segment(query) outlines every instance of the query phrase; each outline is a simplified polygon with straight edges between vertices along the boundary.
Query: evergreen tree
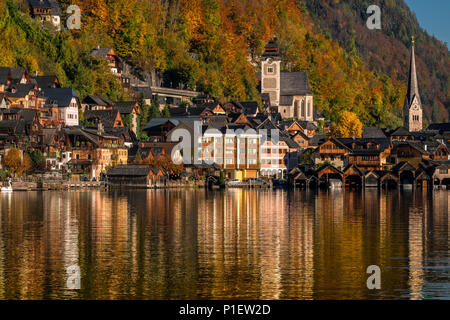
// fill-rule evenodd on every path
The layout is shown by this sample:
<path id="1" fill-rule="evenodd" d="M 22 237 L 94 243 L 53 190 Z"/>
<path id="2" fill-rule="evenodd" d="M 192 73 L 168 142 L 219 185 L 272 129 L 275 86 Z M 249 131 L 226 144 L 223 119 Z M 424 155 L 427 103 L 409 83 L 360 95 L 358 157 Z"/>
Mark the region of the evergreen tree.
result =
<path id="1" fill-rule="evenodd" d="M 150 108 L 150 119 L 157 118 L 161 117 L 160 107 L 159 98 L 157 94 L 154 99 L 152 101 Z"/>
<path id="2" fill-rule="evenodd" d="M 163 110 L 162 113 L 162 117 L 165 118 L 170 118 L 171 116 L 170 110 L 169 109 L 167 105 L 166 105 Z"/>

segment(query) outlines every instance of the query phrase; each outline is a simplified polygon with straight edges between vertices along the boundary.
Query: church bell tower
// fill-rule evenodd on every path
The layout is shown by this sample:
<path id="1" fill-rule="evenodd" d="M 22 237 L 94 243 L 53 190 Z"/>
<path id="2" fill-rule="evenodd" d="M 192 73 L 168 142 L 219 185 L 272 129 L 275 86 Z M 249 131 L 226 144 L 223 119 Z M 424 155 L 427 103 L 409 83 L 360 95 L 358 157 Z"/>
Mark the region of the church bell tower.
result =
<path id="1" fill-rule="evenodd" d="M 270 102 L 272 106 L 279 106 L 280 100 L 280 77 L 281 57 L 278 51 L 278 47 L 272 38 L 265 47 L 265 51 L 261 57 L 261 93 L 268 93 L 270 97 Z"/>
<path id="2" fill-rule="evenodd" d="M 414 38 L 412 38 L 411 56 L 409 76 L 408 83 L 408 88 L 405 100 L 404 107 L 404 127 L 411 132 L 421 131 L 423 128 L 423 109 L 419 93 L 415 61 Z"/>

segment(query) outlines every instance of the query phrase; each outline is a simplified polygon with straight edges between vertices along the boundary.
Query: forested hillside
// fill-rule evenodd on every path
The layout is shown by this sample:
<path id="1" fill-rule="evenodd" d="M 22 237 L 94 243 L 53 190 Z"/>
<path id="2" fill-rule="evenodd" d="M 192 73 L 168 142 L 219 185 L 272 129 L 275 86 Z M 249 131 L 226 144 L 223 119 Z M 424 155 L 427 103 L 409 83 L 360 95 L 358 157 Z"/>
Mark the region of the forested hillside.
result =
<path id="1" fill-rule="evenodd" d="M 307 6 L 316 25 L 324 34 L 328 34 L 349 52 L 356 52 L 363 57 L 370 69 L 376 72 L 382 72 L 397 80 L 406 81 L 409 67 L 409 49 L 411 45 L 411 36 L 415 37 L 416 61 L 422 100 L 428 118 L 434 121 L 448 120 L 450 111 L 449 84 L 450 63 L 448 47 L 437 39 L 431 36 L 421 28 L 414 14 L 402 0 L 306 0 Z M 365 25 L 368 16 L 366 12 L 368 5 L 376 4 L 380 6 L 382 13 L 382 29 L 378 32 L 369 32 Z"/>
<path id="2" fill-rule="evenodd" d="M 350 110 L 356 113 L 365 124 L 393 127 L 401 124 L 403 100 L 406 89 L 406 73 L 408 61 L 407 41 L 409 30 L 398 40 L 384 34 L 384 30 L 370 32 L 382 34 L 384 40 L 379 40 L 378 45 L 386 48 L 382 52 L 393 50 L 391 54 L 397 65 L 391 66 L 384 56 L 370 54 L 370 48 L 359 42 L 359 29 L 355 27 L 354 44 L 346 38 L 330 32 L 332 26 L 327 21 L 321 22 L 323 12 L 317 1 L 279 0 L 154 0 L 150 1 L 130 0 L 60 0 L 63 9 L 73 2 L 82 8 L 82 29 L 78 31 L 65 31 L 58 33 L 47 31 L 29 17 L 24 1 L 0 0 L 0 65 L 19 65 L 44 74 L 56 73 L 65 86 L 73 86 L 79 94 L 102 94 L 114 99 L 127 98 L 104 65 L 91 59 L 89 54 L 96 45 L 113 46 L 120 55 L 147 71 L 154 69 L 163 75 L 166 83 L 208 93 L 223 101 L 230 99 L 248 100 L 258 99 L 255 73 L 264 45 L 270 37 L 276 37 L 280 45 L 285 69 L 293 71 L 302 70 L 308 72 L 316 106 L 327 117 L 335 121 L 341 111 Z M 430 101 L 436 102 L 438 112 L 433 119 L 443 121 L 448 114 L 443 112 L 443 104 L 448 103 L 448 50 L 434 40 L 428 56 L 439 61 L 436 68 L 447 66 L 444 71 L 429 69 L 430 79 L 443 82 L 424 85 L 423 74 L 419 80 L 425 100 L 431 110 Z M 350 1 L 330 1 L 334 8 L 342 4 L 342 10 L 348 10 Z M 418 60 L 418 74 L 431 64 L 426 60 Z M 365 27 L 365 15 L 358 11 L 361 27 Z M 418 35 L 418 53 L 426 51 Z M 375 37 L 366 29 L 361 37 Z M 429 88 L 439 92 L 424 93 Z M 397 49 L 396 42 L 402 47 Z"/>

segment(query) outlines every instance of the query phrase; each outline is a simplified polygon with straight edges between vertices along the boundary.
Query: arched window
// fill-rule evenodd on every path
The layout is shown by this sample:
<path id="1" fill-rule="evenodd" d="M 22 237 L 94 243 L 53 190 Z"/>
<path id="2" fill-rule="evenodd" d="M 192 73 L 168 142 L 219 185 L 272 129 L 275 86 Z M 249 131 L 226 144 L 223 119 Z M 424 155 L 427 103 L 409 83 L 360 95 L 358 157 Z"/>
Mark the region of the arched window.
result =
<path id="1" fill-rule="evenodd" d="M 305 115 L 305 111 L 306 113 L 305 108 L 305 100 L 303 100 L 301 106 L 301 117 L 303 117 L 304 119 Z"/>

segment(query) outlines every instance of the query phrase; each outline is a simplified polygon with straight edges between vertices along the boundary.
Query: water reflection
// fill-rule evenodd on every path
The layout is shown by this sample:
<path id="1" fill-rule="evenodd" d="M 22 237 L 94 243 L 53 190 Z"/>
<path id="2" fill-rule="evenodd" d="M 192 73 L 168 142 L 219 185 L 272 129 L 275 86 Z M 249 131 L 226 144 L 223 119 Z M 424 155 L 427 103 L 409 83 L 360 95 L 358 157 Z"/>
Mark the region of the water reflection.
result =
<path id="1" fill-rule="evenodd" d="M 387 193 L 376 190 L 339 192 L 230 190 L 226 192 L 195 190 L 38 192 L 0 194 L 0 299 L 52 299 L 56 298 L 113 299 L 206 299 L 214 298 L 259 299 L 286 299 L 439 298 L 450 299 L 449 191 L 434 191 L 431 195 L 425 192 L 397 191 Z M 368 290 L 366 268 L 374 264 L 380 266 L 382 273 L 382 290 Z M 66 268 L 75 264 L 80 265 L 82 278 L 80 291 L 68 290 Z"/>

